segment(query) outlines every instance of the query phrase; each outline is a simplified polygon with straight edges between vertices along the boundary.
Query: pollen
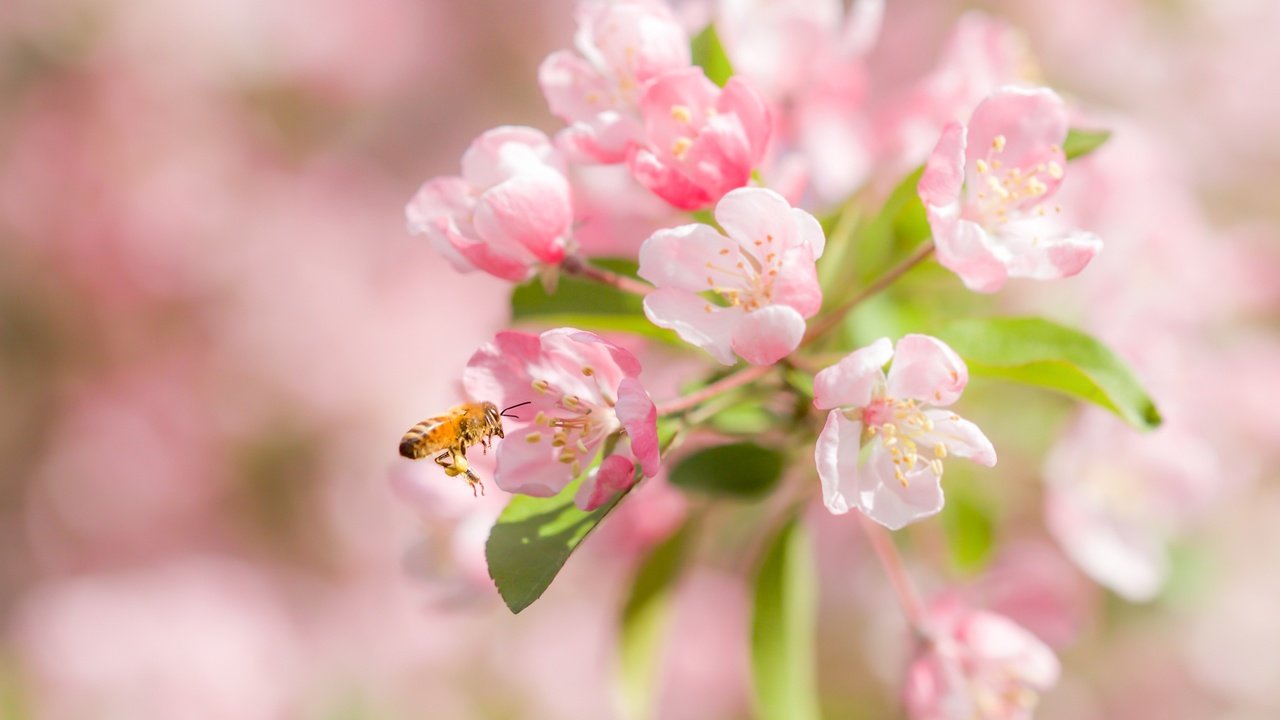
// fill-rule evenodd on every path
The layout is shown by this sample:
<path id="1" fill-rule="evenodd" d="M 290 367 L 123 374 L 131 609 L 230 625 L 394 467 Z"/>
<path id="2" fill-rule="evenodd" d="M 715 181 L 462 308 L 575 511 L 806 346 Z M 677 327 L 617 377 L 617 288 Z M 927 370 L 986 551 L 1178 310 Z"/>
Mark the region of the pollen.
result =
<path id="1" fill-rule="evenodd" d="M 989 170 L 989 166 L 987 162 L 981 158 L 976 161 L 976 169 L 979 174 L 985 173 Z"/>
<path id="2" fill-rule="evenodd" d="M 1050 177 L 1056 180 L 1060 179 L 1064 176 L 1064 171 L 1061 165 L 1056 162 L 1050 162 L 1047 167 L 1047 172 Z"/>
<path id="3" fill-rule="evenodd" d="M 939 459 L 946 459 L 948 452 L 945 444 L 940 442 L 935 444 L 933 451 L 935 458 Z"/>
<path id="4" fill-rule="evenodd" d="M 1006 137 L 1002 134 L 995 136 L 992 141 L 992 149 L 997 153 L 1001 152 L 1005 149 L 1007 141 Z"/>
<path id="5" fill-rule="evenodd" d="M 674 120 L 683 124 L 689 124 L 692 120 L 692 112 L 687 106 L 681 105 L 674 105 L 671 109 L 671 115 Z"/>
<path id="6" fill-rule="evenodd" d="M 532 388 L 539 393 L 544 394 L 548 392 L 550 385 L 546 380 L 540 379 L 536 379 L 532 381 Z"/>
<path id="7" fill-rule="evenodd" d="M 671 153 L 678 160 L 683 160 L 688 153 L 694 142 L 689 137 L 680 137 L 673 143 Z"/>
<path id="8" fill-rule="evenodd" d="M 594 376 L 595 372 L 593 368 L 589 366 L 582 366 L 581 371 L 582 375 L 589 377 Z"/>
<path id="9" fill-rule="evenodd" d="M 529 433 L 526 437 L 526 441 L 531 444 L 540 442 L 542 439 L 542 434 L 536 431 Z"/>

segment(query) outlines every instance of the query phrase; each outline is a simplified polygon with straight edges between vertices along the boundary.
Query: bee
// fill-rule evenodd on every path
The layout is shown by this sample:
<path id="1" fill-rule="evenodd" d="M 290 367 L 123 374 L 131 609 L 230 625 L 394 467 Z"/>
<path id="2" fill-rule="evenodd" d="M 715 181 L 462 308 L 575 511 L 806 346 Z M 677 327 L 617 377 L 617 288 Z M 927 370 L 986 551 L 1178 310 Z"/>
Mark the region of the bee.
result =
<path id="1" fill-rule="evenodd" d="M 487 454 L 493 437 L 504 438 L 501 417 L 517 418 L 513 415 L 507 415 L 507 411 L 532 403 L 528 401 L 507 407 L 501 411 L 492 402 L 484 402 L 459 404 L 443 414 L 426 419 L 416 424 L 405 433 L 400 442 L 399 454 L 410 459 L 421 459 L 433 453 L 441 453 L 432 459 L 451 477 L 463 475 L 475 494 L 483 494 L 484 488 L 482 481 L 470 468 L 465 456 L 468 447 L 479 443 Z"/>

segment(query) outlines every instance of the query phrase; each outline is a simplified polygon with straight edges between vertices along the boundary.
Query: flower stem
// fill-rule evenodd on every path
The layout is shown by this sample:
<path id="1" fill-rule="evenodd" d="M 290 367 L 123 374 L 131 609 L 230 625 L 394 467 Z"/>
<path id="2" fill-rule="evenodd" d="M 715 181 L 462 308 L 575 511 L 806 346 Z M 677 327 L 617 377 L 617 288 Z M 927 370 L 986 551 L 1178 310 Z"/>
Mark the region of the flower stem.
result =
<path id="1" fill-rule="evenodd" d="M 748 367 L 727 376 L 687 396 L 672 399 L 657 406 L 657 412 L 661 416 L 682 412 L 696 406 L 717 395 L 744 385 L 762 377 L 774 368 L 770 365 L 758 365 Z"/>
<path id="2" fill-rule="evenodd" d="M 882 291 L 915 266 L 930 256 L 936 247 L 930 238 L 922 244 L 910 255 L 840 306 L 815 322 L 809 329 L 801 343 L 801 347 L 808 345 L 819 338 L 839 322 L 860 303 Z"/>
<path id="3" fill-rule="evenodd" d="M 925 614 L 918 593 L 908 577 L 900 555 L 897 550 L 888 531 L 862 514 L 858 513 L 860 524 L 888 577 L 902 607 L 907 621 L 920 636 L 927 636 Z"/>
<path id="4" fill-rule="evenodd" d="M 625 292 L 643 296 L 653 290 L 652 286 L 630 277 L 616 273 L 591 265 L 585 260 L 576 256 L 569 256 L 562 261 L 561 268 L 566 274 L 591 280 L 614 287 Z"/>

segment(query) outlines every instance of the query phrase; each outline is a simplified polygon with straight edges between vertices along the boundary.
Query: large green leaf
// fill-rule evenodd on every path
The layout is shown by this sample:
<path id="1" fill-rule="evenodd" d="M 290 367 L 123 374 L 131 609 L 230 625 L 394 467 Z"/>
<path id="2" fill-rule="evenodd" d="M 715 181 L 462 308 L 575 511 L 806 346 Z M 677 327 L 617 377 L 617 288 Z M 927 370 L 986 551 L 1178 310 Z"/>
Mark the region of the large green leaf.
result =
<path id="1" fill-rule="evenodd" d="M 817 690 L 815 646 L 817 604 L 817 581 L 813 553 L 808 533 L 797 520 L 791 520 L 773 540 L 756 580 L 752 624 L 752 664 L 759 717 L 765 720 L 815 720 L 821 717 Z"/>
<path id="2" fill-rule="evenodd" d="M 1108 140 L 1112 134 L 1110 130 L 1086 130 L 1071 128 L 1063 144 L 1063 151 L 1066 158 L 1070 160 L 1085 156 L 1096 150 Z"/>
<path id="3" fill-rule="evenodd" d="M 947 499 L 940 518 L 947 538 L 947 545 L 953 567 L 963 573 L 974 573 L 984 568 L 991 558 L 995 542 L 995 526 L 994 511 L 990 504 L 972 484 L 972 477 L 967 477 L 961 468 L 947 468 Z"/>
<path id="4" fill-rule="evenodd" d="M 573 496 L 580 482 L 580 478 L 555 497 L 541 498 L 519 495 L 514 496 L 503 511 L 491 531 L 485 549 L 489 573 L 505 603 L 513 613 L 518 613 L 538 599 L 550 584 L 573 552 L 626 493 L 620 493 L 604 505 L 589 513 L 580 510 L 573 502 Z"/>
<path id="5" fill-rule="evenodd" d="M 707 77 L 718 85 L 723 86 L 734 73 L 729 59 L 724 49 L 714 25 L 709 23 L 704 30 L 691 40 L 691 49 L 693 64 L 702 68 Z"/>
<path id="6" fill-rule="evenodd" d="M 780 479 L 784 464 L 784 457 L 780 452 L 748 442 L 738 442 L 703 449 L 687 455 L 670 471 L 669 477 L 671 484 L 687 490 L 746 498 L 757 498 L 771 491 Z"/>
<path id="7" fill-rule="evenodd" d="M 671 597 L 686 555 L 686 548 L 692 532 L 692 524 L 686 524 L 676 533 L 653 549 L 638 570 L 622 614 L 619 640 L 620 670 L 624 706 L 627 716 L 641 720 L 651 717 L 663 637 L 667 627 Z"/>
<path id="8" fill-rule="evenodd" d="M 1138 429 L 1150 429 L 1160 425 L 1161 417 L 1153 401 L 1124 362 L 1100 341 L 1084 333 L 1041 318 L 1023 317 L 1019 318 L 992 318 L 957 321 L 944 326 L 937 335 L 963 357 L 973 375 L 1005 379 L 1056 390 L 1107 409 Z"/>

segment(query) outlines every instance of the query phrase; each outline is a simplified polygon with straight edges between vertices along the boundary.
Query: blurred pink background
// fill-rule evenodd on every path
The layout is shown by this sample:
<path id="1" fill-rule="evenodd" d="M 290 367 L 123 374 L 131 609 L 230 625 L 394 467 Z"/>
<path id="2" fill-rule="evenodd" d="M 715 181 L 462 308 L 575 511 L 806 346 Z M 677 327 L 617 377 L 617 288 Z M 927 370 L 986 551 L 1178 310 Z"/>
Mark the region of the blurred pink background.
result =
<path id="1" fill-rule="evenodd" d="M 683 502 L 657 483 L 626 503 L 535 606 L 515 618 L 497 601 L 477 552 L 503 497 L 473 501 L 466 489 L 396 457 L 394 447 L 406 427 L 460 400 L 459 376 L 468 355 L 506 322 L 507 286 L 487 276 L 458 274 L 404 229 L 403 205 L 426 177 L 454 173 L 468 141 L 500 123 L 556 129 L 534 81 L 539 60 L 572 41 L 569 0 L 531 2 L 154 0 L 9 0 L 0 13 L 0 718 L 603 718 L 619 716 L 613 673 L 616 612 L 637 552 L 667 531 Z M 1188 547 L 1198 573 L 1155 604 L 1127 608 L 1087 583 L 1043 538 L 1008 544 L 981 593 L 992 605 L 1035 606 L 1019 619 L 1047 640 L 1064 637 L 1066 678 L 1042 703 L 1042 718 L 1267 718 L 1280 716 L 1280 644 L 1276 477 L 1280 345 L 1276 345 L 1280 94 L 1271 91 L 1280 61 L 1280 5 L 1270 0 L 1036 2 L 978 3 L 1025 29 L 1046 81 L 1119 130 L 1108 176 L 1149 201 L 1126 209 L 1136 224 L 1167 222 L 1194 247 L 1172 268 L 1206 290 L 1153 295 L 1152 308 L 1193 314 L 1229 282 L 1236 370 L 1227 376 L 1172 347 L 1189 367 L 1166 368 L 1171 386 L 1199 385 L 1201 406 L 1246 417 L 1234 432 L 1252 482 L 1225 499 Z M 819 644 L 825 705 L 834 717 L 891 717 L 904 656 L 901 619 L 852 526 L 818 514 L 824 614 L 832 623 Z M 657 707 L 660 718 L 749 718 L 746 585 L 730 562 L 702 564 L 682 584 Z M 892 2 L 874 59 L 908 76 L 931 65 L 941 36 L 968 3 Z M 1091 268 L 1098 298 L 1155 259 L 1115 245 Z M 1055 566 L 1040 597 L 1000 582 Z M 690 19 L 708 11 L 687 1 Z"/>

